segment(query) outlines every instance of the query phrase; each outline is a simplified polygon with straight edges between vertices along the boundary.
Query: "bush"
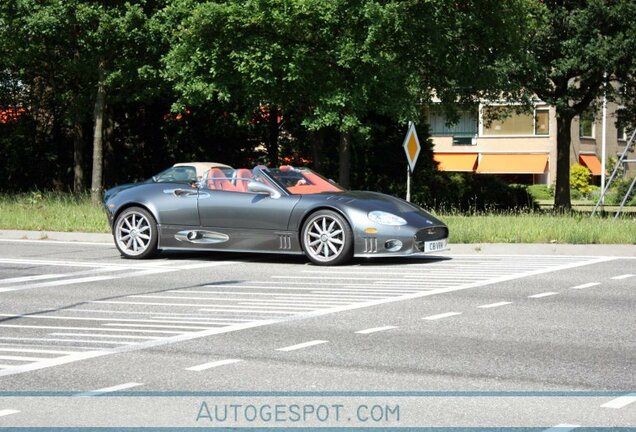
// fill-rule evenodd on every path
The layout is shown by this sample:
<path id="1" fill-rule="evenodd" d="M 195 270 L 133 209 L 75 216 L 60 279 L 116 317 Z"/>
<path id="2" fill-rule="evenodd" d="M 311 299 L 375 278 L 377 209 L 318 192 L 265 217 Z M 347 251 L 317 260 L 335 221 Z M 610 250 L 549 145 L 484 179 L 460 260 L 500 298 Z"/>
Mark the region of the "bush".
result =
<path id="1" fill-rule="evenodd" d="M 591 191 L 590 184 L 591 174 L 589 170 L 585 167 L 579 164 L 575 164 L 570 167 L 570 186 L 573 191 L 575 190 L 579 192 L 583 195 L 588 195 Z"/>
<path id="2" fill-rule="evenodd" d="M 548 200 L 554 198 L 554 192 L 553 188 L 549 187 L 548 185 L 540 184 L 536 184 L 534 185 L 527 186 L 527 190 L 534 200 Z"/>
<path id="3" fill-rule="evenodd" d="M 430 179 L 429 186 L 426 191 L 415 190 L 413 194 L 413 201 L 426 207 L 431 207 L 441 211 L 466 211 L 475 212 L 499 210 L 515 210 L 533 208 L 537 207 L 533 197 L 529 194 L 525 185 L 510 185 L 495 176 L 467 173 L 442 173 Z"/>
<path id="4" fill-rule="evenodd" d="M 633 179 L 629 178 L 623 178 L 614 181 L 611 186 L 610 190 L 608 192 L 606 200 L 605 199 L 606 204 L 619 205 L 622 201 L 629 188 L 630 185 Z M 627 200 L 628 205 L 636 205 L 636 187 L 632 190 L 630 199 Z"/>

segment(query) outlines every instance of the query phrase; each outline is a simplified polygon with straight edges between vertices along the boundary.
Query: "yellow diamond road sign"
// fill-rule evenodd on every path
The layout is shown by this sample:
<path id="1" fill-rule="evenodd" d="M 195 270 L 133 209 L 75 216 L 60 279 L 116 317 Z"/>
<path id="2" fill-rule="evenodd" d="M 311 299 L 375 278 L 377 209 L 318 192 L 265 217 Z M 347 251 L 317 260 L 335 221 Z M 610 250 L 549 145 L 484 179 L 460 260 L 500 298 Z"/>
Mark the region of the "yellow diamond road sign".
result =
<path id="1" fill-rule="evenodd" d="M 414 123 L 411 122 L 409 128 L 408 132 L 405 138 L 403 145 L 407 158 L 411 172 L 413 172 L 415 165 L 421 149 L 420 143 L 416 132 Z"/>

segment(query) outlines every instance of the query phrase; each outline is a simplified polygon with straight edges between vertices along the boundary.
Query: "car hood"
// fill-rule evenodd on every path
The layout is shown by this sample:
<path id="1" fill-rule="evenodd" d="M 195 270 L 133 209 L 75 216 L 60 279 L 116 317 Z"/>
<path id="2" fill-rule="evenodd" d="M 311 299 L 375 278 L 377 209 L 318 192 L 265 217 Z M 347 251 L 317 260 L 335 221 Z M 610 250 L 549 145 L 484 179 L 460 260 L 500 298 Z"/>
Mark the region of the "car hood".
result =
<path id="1" fill-rule="evenodd" d="M 337 207 L 341 206 L 355 208 L 365 211 L 370 211 L 379 210 L 399 215 L 407 220 L 415 222 L 415 219 L 420 219 L 423 217 L 428 220 L 427 224 L 444 225 L 445 224 L 420 207 L 414 204 L 399 198 L 377 192 L 363 191 L 347 191 L 339 193 L 328 193 L 318 194 L 325 203 L 329 203 Z"/>
<path id="2" fill-rule="evenodd" d="M 147 181 L 142 182 L 132 183 L 131 183 L 119 185 L 109 189 L 104 192 L 104 194 L 103 201 L 106 202 L 111 199 L 117 194 L 122 191 L 137 186 L 141 184 L 147 183 Z"/>

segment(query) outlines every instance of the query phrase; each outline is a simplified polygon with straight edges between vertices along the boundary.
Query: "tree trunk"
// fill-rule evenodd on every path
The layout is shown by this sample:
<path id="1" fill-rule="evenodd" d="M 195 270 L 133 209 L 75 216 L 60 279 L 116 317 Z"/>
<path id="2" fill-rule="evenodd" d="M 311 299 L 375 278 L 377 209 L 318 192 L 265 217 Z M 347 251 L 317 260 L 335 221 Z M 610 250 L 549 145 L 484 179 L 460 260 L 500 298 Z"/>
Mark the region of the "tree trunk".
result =
<path id="1" fill-rule="evenodd" d="M 558 211 L 569 211 L 571 208 L 570 185 L 570 160 L 571 130 L 572 116 L 568 114 L 561 114 L 557 112 L 557 150 L 556 173 L 555 198 L 554 209 Z"/>
<path id="2" fill-rule="evenodd" d="M 267 147 L 269 160 L 271 165 L 277 166 L 279 161 L 279 150 L 278 146 L 279 130 L 279 126 L 278 122 L 279 112 L 277 105 L 272 105 L 269 107 L 268 128 L 268 143 Z"/>
<path id="3" fill-rule="evenodd" d="M 339 184 L 347 189 L 350 188 L 350 166 L 351 144 L 351 138 L 349 132 L 341 132 L 340 136 L 339 149 Z"/>
<path id="4" fill-rule="evenodd" d="M 98 77 L 97 92 L 94 110 L 94 125 L 93 148 L 92 174 L 91 191 L 91 200 L 95 203 L 100 202 L 102 190 L 103 164 L 103 123 L 105 103 L 105 89 L 104 82 L 106 73 L 104 60 L 100 60 L 98 67 Z"/>
<path id="5" fill-rule="evenodd" d="M 311 145 L 313 158 L 313 166 L 315 170 L 320 172 L 322 169 L 323 155 L 324 133 L 324 129 L 320 129 L 318 130 L 309 132 L 309 140 Z"/>
<path id="6" fill-rule="evenodd" d="M 113 141 L 115 124 L 114 125 L 112 105 L 106 104 L 104 109 L 103 132 L 103 167 L 102 184 L 108 184 L 108 180 L 112 178 L 112 167 L 109 161 L 109 155 L 114 154 L 114 145 Z"/>
<path id="7" fill-rule="evenodd" d="M 73 128 L 73 135 L 74 143 L 73 148 L 74 162 L 73 160 L 74 167 L 73 172 L 74 170 L 73 190 L 76 194 L 82 192 L 84 189 L 85 178 L 84 173 L 84 138 L 83 127 L 80 114 L 75 112 Z"/>

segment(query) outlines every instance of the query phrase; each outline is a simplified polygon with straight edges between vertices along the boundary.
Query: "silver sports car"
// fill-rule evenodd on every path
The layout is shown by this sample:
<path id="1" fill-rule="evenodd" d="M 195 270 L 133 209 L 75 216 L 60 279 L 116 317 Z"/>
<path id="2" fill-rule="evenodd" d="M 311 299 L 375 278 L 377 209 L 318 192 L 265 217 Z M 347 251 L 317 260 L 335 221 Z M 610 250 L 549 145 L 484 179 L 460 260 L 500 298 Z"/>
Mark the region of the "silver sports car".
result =
<path id="1" fill-rule="evenodd" d="M 448 229 L 445 224 L 417 206 L 398 198 L 375 192 L 349 191 L 307 168 L 258 166 L 252 169 L 234 169 L 222 164 L 208 163 L 210 167 L 202 176 L 182 172 L 189 164 L 179 164 L 144 182 L 119 186 L 105 192 L 104 203 L 117 247 L 125 258 L 146 258 L 161 250 L 204 250 L 304 254 L 314 263 L 320 265 L 335 265 L 344 263 L 354 257 L 404 256 L 442 251 L 447 248 Z"/>

